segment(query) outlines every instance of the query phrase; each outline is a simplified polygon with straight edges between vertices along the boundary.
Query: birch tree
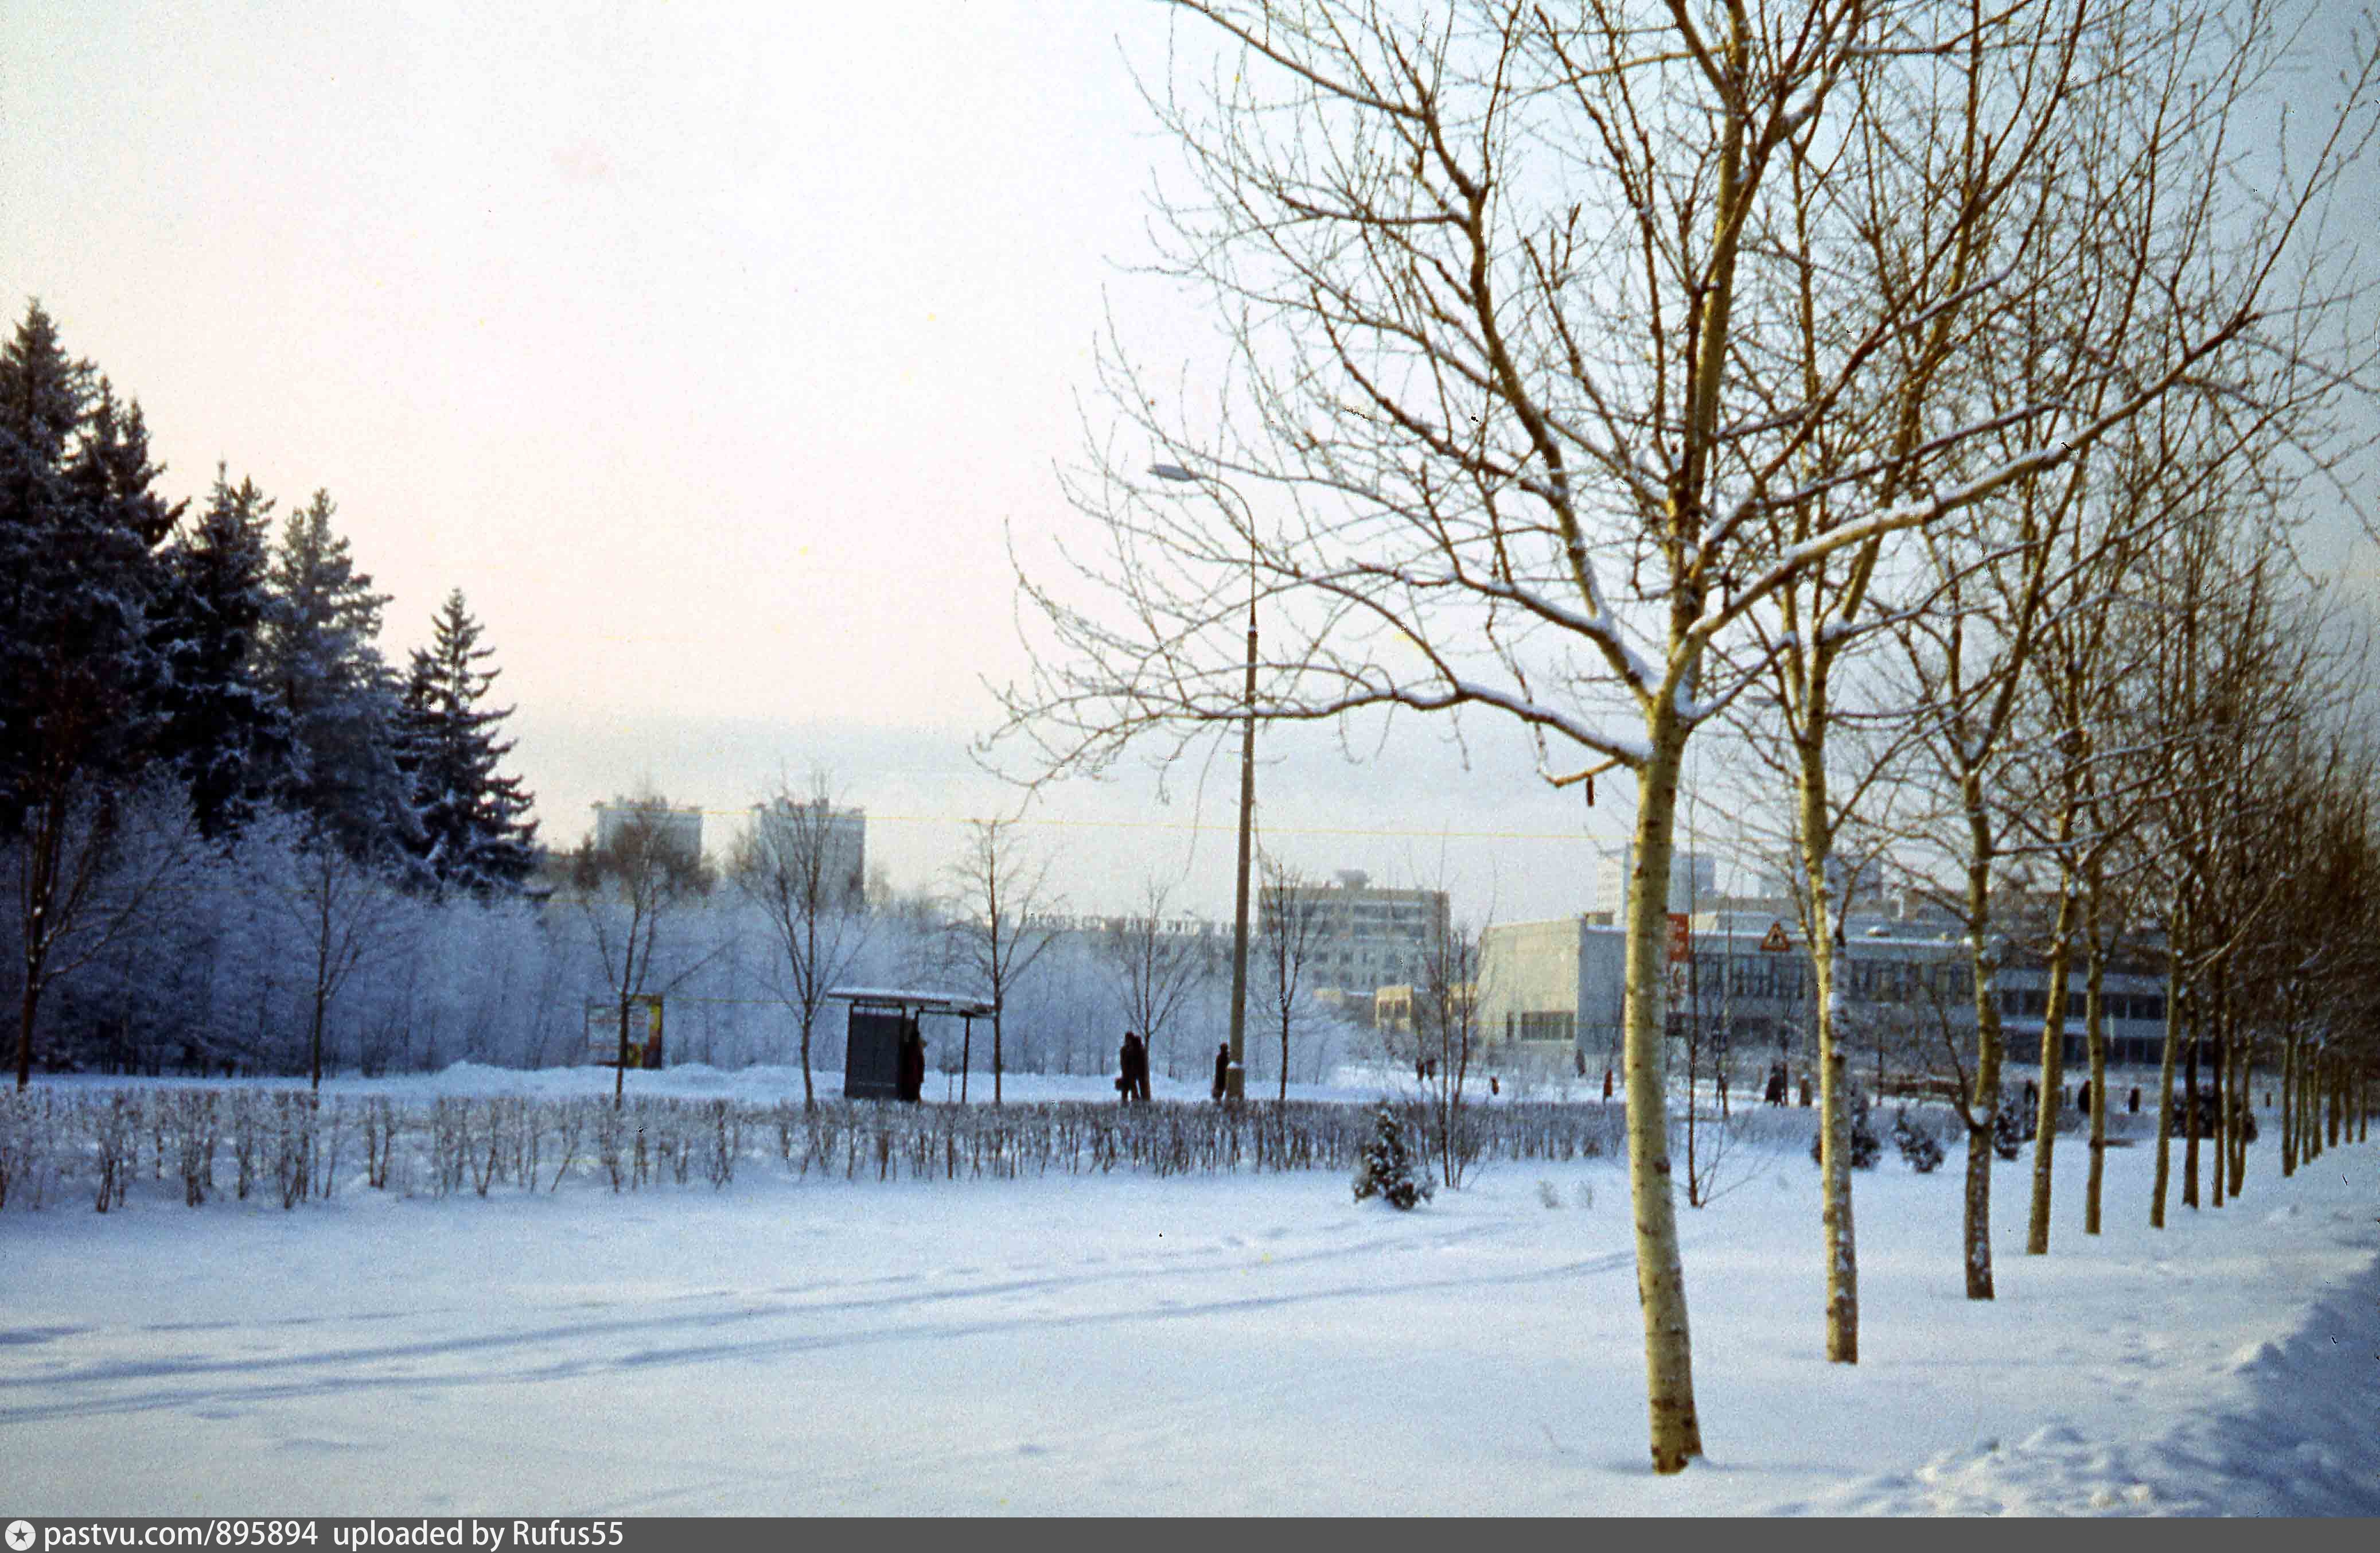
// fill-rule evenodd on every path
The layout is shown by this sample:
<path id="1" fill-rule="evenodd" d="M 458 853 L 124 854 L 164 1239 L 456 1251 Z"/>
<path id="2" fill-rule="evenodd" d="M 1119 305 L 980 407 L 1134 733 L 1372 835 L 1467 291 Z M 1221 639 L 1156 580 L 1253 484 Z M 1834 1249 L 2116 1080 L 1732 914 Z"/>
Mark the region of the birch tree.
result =
<path id="1" fill-rule="evenodd" d="M 1480 0 L 1411 18 L 1364 3 L 1183 0 L 1218 55 L 1208 79 L 1151 83 L 1149 101 L 1195 187 L 1157 201 L 1167 269 L 1211 293 L 1232 352 L 1224 385 L 1193 405 L 1111 343 L 1100 368 L 1118 420 L 1069 485 L 1095 536 L 1043 567 L 1020 562 L 1037 669 L 1009 698 L 1010 725 L 1036 772 L 1099 768 L 1145 737 L 1165 751 L 1246 716 L 1309 721 L 1401 711 L 1512 719 L 1537 741 L 1540 775 L 1562 786 L 1621 772 L 1635 784 L 1634 860 L 1626 926 L 1628 1132 L 1654 1468 L 1675 1473 L 1702 1451 L 1667 1137 L 1661 964 L 1679 780 L 1689 740 L 1776 661 L 1750 624 L 1795 578 L 1972 509 L 2070 460 L 2251 329 L 2267 274 L 2163 228 L 2165 194 L 2217 187 L 2209 140 L 2268 51 L 2184 73 L 2200 40 L 2151 8 L 2047 5 L 1991 13 L 1860 0 L 1772 6 L 1589 0 L 1555 17 L 1523 0 Z M 1900 400 L 1911 344 L 1961 293 L 1974 292 L 2008 330 L 2055 324 L 2002 391 L 1924 394 L 1917 436 L 1822 445 L 1828 429 Z M 1929 154 L 1949 59 L 1992 113 L 2051 83 L 1981 178 Z M 1871 188 L 1899 207 L 1960 212 L 1925 248 L 1871 249 L 1861 232 Z M 2092 313 L 2075 300 L 2117 258 L 2154 275 L 2161 320 Z M 1813 372 L 1796 331 L 1813 254 L 1826 262 L 1826 326 Z M 1269 622 L 1253 693 L 1245 686 L 1239 616 L 1252 583 Z M 2191 101 L 2171 112 L 2142 111 L 2135 84 L 2192 76 Z M 1979 258 L 1962 278 L 1937 243 L 1965 226 Z M 1155 459 L 1207 478 L 1163 492 L 1141 478 Z M 2249 237 L 2285 239 L 2289 213 Z"/>
<path id="2" fill-rule="evenodd" d="M 1319 904 L 1310 897 L 1316 882 L 1275 854 L 1260 853 L 1259 931 L 1254 946 L 1257 967 L 1256 986 L 1266 1002 L 1268 1017 L 1277 1029 L 1281 1052 L 1277 1101 L 1285 1104 L 1293 1026 L 1312 1019 L 1306 976 L 1308 965 L 1320 948 Z"/>

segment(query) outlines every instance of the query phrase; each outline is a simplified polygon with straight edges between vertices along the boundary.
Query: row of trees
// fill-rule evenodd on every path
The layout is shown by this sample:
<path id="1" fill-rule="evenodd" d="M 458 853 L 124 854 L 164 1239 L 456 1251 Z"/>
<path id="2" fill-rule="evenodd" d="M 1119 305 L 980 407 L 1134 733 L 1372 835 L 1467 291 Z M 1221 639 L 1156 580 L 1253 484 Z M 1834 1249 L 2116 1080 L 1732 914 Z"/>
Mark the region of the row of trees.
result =
<path id="1" fill-rule="evenodd" d="M 296 875 L 310 892 L 320 980 L 334 984 L 356 946 L 337 942 L 330 926 L 362 870 L 419 892 L 489 897 L 517 890 L 534 862 L 528 794 L 502 771 L 504 711 L 484 704 L 495 673 L 461 592 L 451 593 L 403 676 L 387 665 L 376 646 L 385 599 L 356 565 L 326 491 L 290 515 L 273 541 L 271 498 L 219 471 L 201 510 L 162 497 L 143 416 L 91 363 L 69 357 L 48 313 L 33 302 L 0 354 L 0 845 L 15 889 L 18 1086 L 29 1082 L 44 995 L 145 921 L 158 891 L 180 887 L 175 866 L 207 848 L 223 866 Z M 251 836 L 263 838 L 257 857 L 237 857 Z"/>
<path id="2" fill-rule="evenodd" d="M 58 982 L 44 1011 L 44 1062 L 119 1074 L 404 1072 L 466 1062 L 528 1068 L 601 1061 L 589 1037 L 613 1027 L 589 1016 L 625 995 L 664 998 L 671 1060 L 734 1067 L 799 1062 L 813 1037 L 831 1071 L 841 1068 L 841 1008 L 820 998 L 805 1032 L 804 970 L 788 953 L 769 877 L 742 857 L 719 879 L 670 856 L 671 883 L 632 908 L 623 871 L 644 853 L 630 835 L 581 855 L 596 873 L 563 881 L 552 898 L 415 891 L 368 867 L 324 867 L 346 855 L 309 845 L 301 821 L 269 813 L 252 819 L 237 848 L 187 845 L 172 806 L 128 802 L 101 888 L 125 924 Z M 1010 1073 L 1110 1073 L 1123 1027 L 1156 1031 L 1160 1071 L 1202 1074 L 1201 1037 L 1224 1025 L 1229 942 L 1124 916 L 1078 931 L 1024 928 L 1031 960 L 1006 981 L 1001 1066 Z M 791 921 L 827 950 L 806 966 L 818 986 L 946 986 L 967 992 L 982 931 L 955 874 L 944 897 L 879 900 Z M 1356 1050 L 1357 1034 L 1306 1000 L 1297 1004 L 1290 1043 L 1255 1054 L 1258 1074 L 1316 1083 Z M 995 1059 L 987 1043 L 964 1051 L 957 1023 L 929 1032 L 941 1072 L 987 1075 Z M 1147 1021 L 1139 974 L 1153 943 L 1157 959 L 1186 968 L 1160 1019 Z"/>
<path id="3" fill-rule="evenodd" d="M 2312 102 L 2291 78 L 2318 6 L 2263 0 L 2194 11 L 2145 0 L 2042 0 L 1995 7 L 1859 0 L 1476 1 L 1413 14 L 1350 0 L 1179 0 L 1218 47 L 1212 75 L 1159 79 L 1148 97 L 1193 187 L 1157 197 L 1175 273 L 1212 296 L 1231 352 L 1212 392 L 1186 404 L 1116 344 L 1100 359 L 1118 426 L 1101 429 L 1072 493 L 1101 539 L 1019 571 L 1039 625 L 1034 675 L 1008 698 L 1025 775 L 1099 767 L 1150 739 L 1168 748 L 1238 720 L 1409 713 L 1512 719 L 1537 742 L 1540 773 L 1560 786 L 1633 777 L 1635 875 L 1627 908 L 1626 1086 L 1653 1462 L 1666 1474 L 1701 1454 L 1663 1082 L 1665 899 L 1683 770 L 1697 734 L 1755 726 L 1791 793 L 1817 977 L 1828 1357 L 1856 1362 L 1859 1305 L 1830 880 L 1844 829 L 1871 818 L 1849 737 L 1893 722 L 1942 802 L 1929 826 L 1973 948 L 1965 1268 L 1970 1295 L 1991 1296 L 1988 1143 L 2005 1045 L 1992 975 L 2010 935 L 1999 912 L 2022 861 L 2060 880 L 2057 943 L 2123 927 L 2087 884 L 2114 856 L 2111 799 L 2143 782 L 2204 804 L 2223 740 L 2168 745 L 2193 777 L 2117 774 L 2111 711 L 2165 690 L 2124 671 L 2145 621 L 2113 588 L 2154 570 L 2174 586 L 2145 607 L 2207 643 L 2204 654 L 2146 660 L 2207 695 L 2225 656 L 2265 651 L 2251 592 L 2218 594 L 2195 553 L 2277 585 L 2240 536 L 2281 528 L 2302 483 L 2340 452 L 2331 416 L 2367 370 L 2374 331 L 2358 279 L 2325 221 L 2333 191 L 2374 132 L 2375 54 L 2361 40 Z M 2181 863 L 2176 952 L 2192 989 L 2239 963 L 2239 883 Z M 1234 601 L 1253 587 L 1270 618 L 1254 688 L 1244 686 Z M 2239 838 L 2237 811 L 2211 809 L 2165 848 Z M 1204 489 L 1143 479 L 1149 457 L 1201 476 Z M 2236 695 L 2190 702 L 2203 722 L 2245 712 Z"/>

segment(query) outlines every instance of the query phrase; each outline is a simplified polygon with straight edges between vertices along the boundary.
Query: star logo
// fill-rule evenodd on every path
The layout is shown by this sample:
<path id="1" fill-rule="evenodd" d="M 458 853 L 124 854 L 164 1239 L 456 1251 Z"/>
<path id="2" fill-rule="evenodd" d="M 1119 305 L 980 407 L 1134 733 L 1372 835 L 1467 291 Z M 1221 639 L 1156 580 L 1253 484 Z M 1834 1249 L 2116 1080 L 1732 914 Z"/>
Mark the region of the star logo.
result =
<path id="1" fill-rule="evenodd" d="M 10 1522 L 6 1530 L 6 1546 L 14 1553 L 24 1553 L 33 1546 L 35 1539 L 35 1530 L 31 1523 L 22 1519 Z"/>

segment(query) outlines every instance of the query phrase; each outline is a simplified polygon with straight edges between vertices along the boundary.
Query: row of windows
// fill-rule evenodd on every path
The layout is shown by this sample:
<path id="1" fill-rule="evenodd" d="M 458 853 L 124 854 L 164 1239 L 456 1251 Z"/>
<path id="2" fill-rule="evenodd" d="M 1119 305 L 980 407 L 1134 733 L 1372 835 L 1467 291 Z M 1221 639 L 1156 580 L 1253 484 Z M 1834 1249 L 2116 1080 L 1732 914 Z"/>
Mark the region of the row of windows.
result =
<path id="1" fill-rule="evenodd" d="M 2162 994 L 2138 995 L 2106 993 L 2102 995 L 2107 1019 L 2156 1022 L 2165 1018 L 2165 999 Z M 1999 994 L 2002 1013 L 2021 1017 L 2042 1017 L 2047 1013 L 2047 993 L 2042 989 L 2007 989 Z M 2087 1017 L 2087 992 L 2072 989 L 2067 997 L 2067 1016 L 2078 1022 Z"/>
<path id="2" fill-rule="evenodd" d="M 1973 999 L 1973 981 L 1971 965 L 1949 961 L 1931 963 L 1852 959 L 1838 966 L 1845 995 L 1853 1001 L 1889 1003 L 1936 1003 L 1963 1005 Z M 1791 1001 L 1807 999 L 1811 986 L 1807 962 L 1797 956 L 1766 954 L 1755 956 L 1697 954 L 1693 967 L 1701 995 Z M 2108 1019 L 2160 1022 L 2166 1013 L 2163 995 L 2108 992 L 2103 995 Z M 1999 990 L 2000 1008 L 2005 1016 L 2039 1018 L 2046 1014 L 2046 989 L 2009 988 Z M 2087 993 L 2078 989 L 2068 994 L 2068 1016 L 2078 1021 L 2087 1017 Z"/>
<path id="3" fill-rule="evenodd" d="M 1525 1040 L 1553 1040 L 1566 1042 L 1574 1042 L 1576 1023 L 1574 1014 L 1568 1012 L 1527 1012 L 1506 1015 L 1506 1037 Z"/>

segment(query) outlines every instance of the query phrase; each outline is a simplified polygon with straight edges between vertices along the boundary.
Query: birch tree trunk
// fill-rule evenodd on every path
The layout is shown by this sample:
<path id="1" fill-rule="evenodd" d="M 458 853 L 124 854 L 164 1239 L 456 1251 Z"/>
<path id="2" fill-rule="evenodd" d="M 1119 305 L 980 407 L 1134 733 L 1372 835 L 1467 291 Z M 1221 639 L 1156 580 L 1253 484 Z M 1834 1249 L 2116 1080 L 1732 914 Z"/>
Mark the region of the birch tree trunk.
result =
<path id="1" fill-rule="evenodd" d="M 2297 1079 L 2301 1031 L 2293 1013 L 2286 1019 L 2281 1053 L 2279 1134 L 2281 1171 L 2284 1180 L 2293 1177 L 2296 1169 L 2298 1147 L 2295 1125 L 2297 1112 L 2294 1091 Z"/>
<path id="2" fill-rule="evenodd" d="M 2158 1110 L 2154 1178 L 2149 1225 L 2155 1229 L 2164 1229 L 2170 1172 L 2170 1144 L 2174 1113 L 2174 1085 L 2178 1042 L 2181 1030 L 2181 999 L 2180 965 L 2184 943 L 2182 914 L 2176 912 L 2168 926 L 2165 1031 L 2160 1068 Z"/>
<path id="3" fill-rule="evenodd" d="M 1826 1337 L 1828 1360 L 1844 1364 L 1858 1363 L 1858 1304 L 1856 1247 L 1851 1179 L 1846 1063 L 1839 1036 L 1838 972 L 1831 932 L 1832 912 L 1826 870 L 1831 855 L 1832 818 L 1828 807 L 1823 743 L 1807 736 L 1801 741 L 1800 829 L 1810 906 L 1805 933 L 1815 979 L 1819 1066 L 1822 1217 L 1826 1274 Z M 1804 713 L 1812 729 L 1822 727 L 1829 714 L 1822 673 L 1808 688 Z"/>
<path id="4" fill-rule="evenodd" d="M 2070 888 L 2062 891 L 2051 949 L 2040 1050 L 2037 1124 L 2026 1254 L 2046 1255 L 2052 1196 L 2053 1149 L 2063 1100 L 2063 1057 L 2064 1027 L 2077 902 Z"/>
<path id="5" fill-rule="evenodd" d="M 1640 772 L 1638 814 L 1627 934 L 1624 1059 L 1630 1172 L 1640 1300 L 1644 1324 L 1652 1459 L 1658 1473 L 1677 1473 L 1703 1450 L 1694 1398 L 1688 1312 L 1677 1234 L 1665 1085 L 1667 906 L 1679 779 L 1686 740 L 1666 698 L 1649 710 L 1650 758 Z"/>
<path id="6" fill-rule="evenodd" d="M 1973 963 L 1977 1023 L 1977 1061 L 1968 1129 L 1968 1153 L 1963 1207 L 1963 1244 L 1966 1295 L 1974 1301 L 1995 1298 L 1989 1228 L 1993 1130 L 2000 1104 L 2002 1052 L 1999 1002 L 1997 985 L 1998 952 L 1988 940 L 1990 866 L 1993 844 L 1981 777 L 1971 771 L 1962 784 L 1973 845 L 1967 869 L 1967 904 Z"/>
<path id="7" fill-rule="evenodd" d="M 2087 952 L 2085 1015 L 2089 1066 L 2090 1125 L 2084 1233 L 2096 1236 L 2102 1232 L 2102 1195 L 2109 1097 L 2107 1085 L 2104 985 L 2106 952 L 2102 943 L 2100 912 L 2104 882 L 2095 867 L 2087 882 L 2086 933 Z"/>

